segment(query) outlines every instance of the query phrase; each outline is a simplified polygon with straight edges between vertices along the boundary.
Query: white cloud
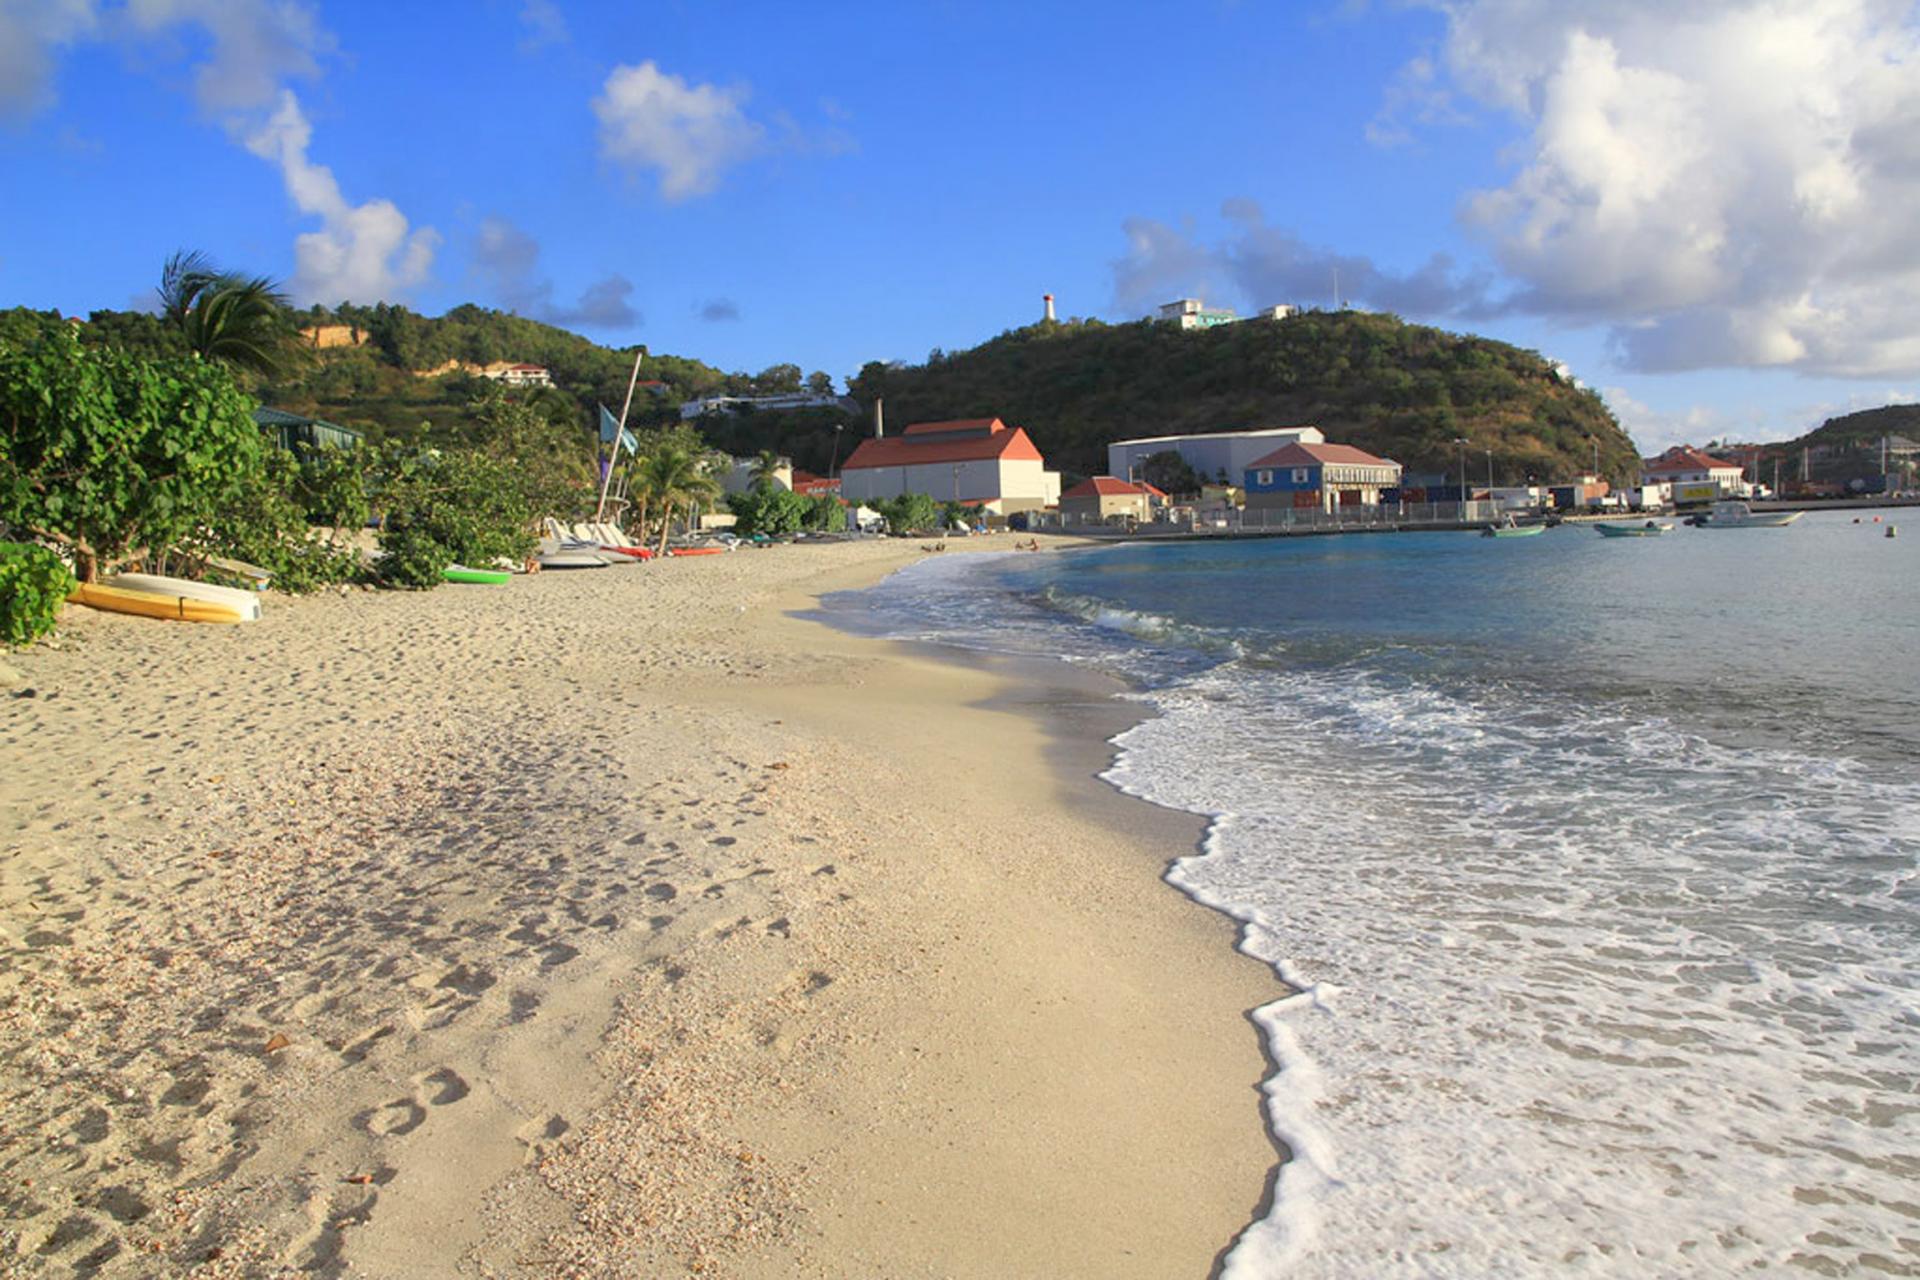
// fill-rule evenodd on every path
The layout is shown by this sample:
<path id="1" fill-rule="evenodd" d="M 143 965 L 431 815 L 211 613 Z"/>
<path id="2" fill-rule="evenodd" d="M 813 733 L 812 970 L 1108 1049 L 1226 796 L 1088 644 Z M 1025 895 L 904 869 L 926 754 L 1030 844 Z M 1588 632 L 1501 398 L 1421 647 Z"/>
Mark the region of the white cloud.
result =
<path id="1" fill-rule="evenodd" d="M 520 21 L 527 33 L 521 41 L 522 51 L 531 51 L 548 45 L 565 44 L 571 38 L 568 26 L 560 9 L 552 0 L 523 0 L 519 16 Z"/>
<path id="2" fill-rule="evenodd" d="M 321 229 L 301 234 L 295 240 L 295 275 L 289 289 L 298 301 L 334 304 L 344 301 L 367 303 L 393 298 L 427 277 L 440 236 L 429 227 L 409 231 L 409 221 L 391 201 L 377 198 L 355 206 L 346 201 L 330 168 L 313 164 L 307 156 L 312 131 L 292 91 L 281 90 L 278 107 L 264 125 L 246 139 L 249 150 L 279 167 L 289 196 L 300 212 L 320 218 Z"/>
<path id="3" fill-rule="evenodd" d="M 763 150 L 767 130 L 742 110 L 749 93 L 744 87 L 722 88 L 709 84 L 690 85 L 685 79 L 663 72 L 650 60 L 635 66 L 616 66 L 591 105 L 600 122 L 600 147 L 605 158 L 639 169 L 658 170 L 660 195 L 671 202 L 713 192 L 726 170 Z"/>
<path id="4" fill-rule="evenodd" d="M 1461 271 L 1445 254 L 1436 254 L 1414 271 L 1400 272 L 1378 265 L 1365 255 L 1342 253 L 1305 242 L 1289 229 L 1269 224 L 1256 202 L 1244 198 L 1227 200 L 1220 211 L 1228 224 L 1227 234 L 1210 244 L 1189 227 L 1135 217 L 1123 222 L 1129 252 L 1113 263 L 1116 306 L 1132 314 L 1177 297 L 1195 296 L 1259 307 L 1280 304 L 1333 306 L 1337 284 L 1339 300 L 1418 317 L 1477 315 L 1487 309 L 1483 298 L 1490 284 L 1484 274 Z"/>
<path id="5" fill-rule="evenodd" d="M 203 30 L 210 42 L 209 54 L 195 69 L 195 94 L 202 108 L 215 113 L 264 108 L 272 104 L 283 82 L 290 78 L 313 78 L 319 74 L 319 59 L 333 50 L 333 38 L 320 26 L 313 9 L 295 0 L 127 0 L 124 17 L 134 34 L 148 37 L 189 26 Z"/>
<path id="6" fill-rule="evenodd" d="M 642 317 L 629 301 L 635 286 L 616 272 L 586 287 L 575 306 L 556 305 L 552 281 L 538 274 L 540 246 L 531 236 L 504 218 L 488 217 L 482 222 L 474 247 L 474 265 L 489 279 L 495 294 L 507 309 L 532 319 L 564 327 L 631 328 L 642 323 Z"/>
<path id="7" fill-rule="evenodd" d="M 1914 403 L 1915 391 L 1889 388 L 1828 398 L 1787 402 L 1777 398 L 1741 405 L 1690 404 L 1666 410 L 1650 406 L 1622 387 L 1605 387 L 1602 395 L 1643 456 L 1653 456 L 1676 444 L 1704 445 L 1713 440 L 1731 440 L 1742 443 L 1767 443 L 1799 438 L 1833 417 L 1888 405 Z"/>
<path id="8" fill-rule="evenodd" d="M 43 107 L 52 98 L 52 78 L 59 48 L 92 36 L 100 23 L 93 0 L 0 0 L 0 116 L 29 114 Z"/>
<path id="9" fill-rule="evenodd" d="M 1614 350 L 1630 368 L 1775 367 L 1852 377 L 1920 371 L 1920 242 L 1910 233 L 1911 211 L 1920 201 L 1920 32 L 1910 0 L 1598 0 L 1573 6 L 1552 0 L 1427 0 L 1449 23 L 1439 57 L 1445 84 L 1407 74 L 1437 104 L 1451 91 L 1519 117 L 1529 131 L 1512 181 L 1468 198 L 1463 217 L 1489 241 L 1500 267 L 1516 283 L 1508 308 L 1570 322 L 1615 325 Z"/>

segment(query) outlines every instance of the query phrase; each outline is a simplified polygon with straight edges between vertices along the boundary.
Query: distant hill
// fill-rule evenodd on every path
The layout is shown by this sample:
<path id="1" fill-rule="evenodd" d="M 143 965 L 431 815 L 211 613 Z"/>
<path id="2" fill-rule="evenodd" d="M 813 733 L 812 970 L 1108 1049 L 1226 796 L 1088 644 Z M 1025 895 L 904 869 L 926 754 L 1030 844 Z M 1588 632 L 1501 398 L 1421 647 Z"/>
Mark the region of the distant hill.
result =
<path id="1" fill-rule="evenodd" d="M 625 396 L 637 347 L 607 348 L 573 332 L 511 314 L 471 305 L 456 306 L 441 317 L 426 317 L 401 306 L 385 304 L 369 307 L 312 308 L 295 314 L 295 324 L 321 338 L 308 365 L 293 376 L 248 387 L 266 404 L 362 429 L 375 439 L 424 433 L 433 438 L 457 438 L 469 424 L 469 405 L 486 384 L 457 366 L 481 367 L 503 361 L 541 365 L 550 370 L 555 390 L 540 392 L 558 413 L 572 414 L 586 433 L 596 422 L 596 402 L 618 412 Z M 631 418 L 637 424 L 678 419 L 678 407 L 687 399 L 715 395 L 767 394 L 801 389 L 801 371 L 794 365 L 778 365 L 759 374 L 729 373 L 692 358 L 646 353 L 640 379 L 657 385 L 637 391 Z M 83 341 L 106 343 L 155 354 L 180 350 L 178 337 L 155 317 L 139 312 L 95 311 L 80 329 Z M 420 375 L 453 367 L 437 376 Z"/>
<path id="2" fill-rule="evenodd" d="M 1382 313 L 1310 311 L 1281 320 L 1255 320 L 1193 332 L 1158 323 L 1046 322 L 1007 332 L 971 350 L 935 354 L 923 365 L 869 363 L 848 385 L 853 399 L 867 408 L 884 395 L 888 424 L 994 415 L 1027 429 L 1053 465 L 1076 477 L 1104 472 L 1106 444 L 1125 437 L 1313 424 L 1331 439 L 1393 458 L 1414 472 L 1454 473 L 1465 437 L 1469 479 L 1484 479 L 1488 448 L 1499 483 L 1561 479 L 1592 467 L 1597 440 L 1601 471 L 1618 479 L 1638 473 L 1638 453 L 1598 395 L 1563 377 L 1536 351 L 1411 323 Z M 368 430 L 368 434 L 457 438 L 469 423 L 468 405 L 485 385 L 468 372 L 418 376 L 421 371 L 510 360 L 546 366 L 557 389 L 532 393 L 591 431 L 596 401 L 619 409 L 636 348 L 611 349 L 554 326 L 467 304 L 436 318 L 384 304 L 297 312 L 299 326 L 324 331 L 325 345 L 299 375 L 251 388 L 266 404 Z M 744 411 L 700 418 L 699 428 L 712 444 L 740 457 L 773 448 L 807 470 L 825 473 L 871 431 L 868 413 L 817 408 L 788 412 Z M 755 374 L 727 373 L 693 358 L 646 353 L 640 377 L 660 385 L 635 397 L 634 423 L 674 421 L 684 400 L 705 396 L 770 394 L 801 389 L 802 371 L 788 363 Z M 83 339 L 159 351 L 178 341 L 156 318 L 141 313 L 101 311 L 81 327 Z"/>
<path id="3" fill-rule="evenodd" d="M 886 421 L 897 427 L 918 420 L 995 416 L 1026 428 L 1052 464 L 1079 476 L 1104 472 L 1106 444 L 1118 438 L 1308 424 L 1319 426 L 1330 439 L 1391 457 L 1415 472 L 1452 472 L 1460 464 L 1456 440 L 1465 437 L 1469 479 L 1483 478 L 1489 448 L 1499 483 L 1563 478 L 1592 467 L 1597 440 L 1601 470 L 1617 478 L 1638 474 L 1638 452 L 1598 395 L 1564 378 L 1540 354 L 1492 340 L 1413 325 L 1385 313 L 1310 311 L 1279 320 L 1255 320 L 1189 332 L 1161 323 L 1044 322 L 1008 332 L 972 350 L 936 355 L 919 367 L 868 363 L 850 387 L 864 405 L 884 395 Z"/>
<path id="4" fill-rule="evenodd" d="M 1920 404 L 1886 406 L 1829 418 L 1813 431 L 1784 447 L 1789 448 L 1869 444 L 1876 450 L 1883 436 L 1900 436 L 1920 441 Z"/>

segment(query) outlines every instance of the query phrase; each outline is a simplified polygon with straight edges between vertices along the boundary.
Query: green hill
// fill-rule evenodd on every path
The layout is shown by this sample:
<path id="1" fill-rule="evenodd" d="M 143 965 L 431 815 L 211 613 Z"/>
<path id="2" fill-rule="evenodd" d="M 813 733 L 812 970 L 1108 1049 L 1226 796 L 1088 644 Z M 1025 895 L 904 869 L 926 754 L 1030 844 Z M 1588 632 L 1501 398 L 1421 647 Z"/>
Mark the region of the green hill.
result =
<path id="1" fill-rule="evenodd" d="M 1877 451 L 1882 437 L 1893 436 L 1920 439 L 1920 404 L 1885 406 L 1826 419 L 1821 426 L 1781 448 L 1796 450 L 1802 447 L 1837 446 L 1868 446 Z"/>
<path id="2" fill-rule="evenodd" d="M 1052 464 L 1075 477 L 1104 472 L 1106 444 L 1126 437 L 1313 424 L 1334 440 L 1394 458 L 1413 472 L 1454 472 L 1464 437 L 1470 478 L 1484 477 L 1487 449 L 1499 483 L 1562 479 L 1592 467 L 1597 440 L 1601 472 L 1619 479 L 1638 473 L 1638 453 L 1598 395 L 1560 376 L 1540 354 L 1493 340 L 1410 324 L 1381 313 L 1309 311 L 1283 320 L 1256 320 L 1192 332 L 1157 323 L 1048 322 L 1010 331 L 968 351 L 933 354 L 923 366 L 870 363 L 849 383 L 852 396 L 865 407 L 883 395 L 889 424 L 994 415 L 1027 429 Z M 570 418 L 589 432 L 596 402 L 619 409 L 636 348 L 610 349 L 560 328 L 468 304 L 433 318 L 385 305 L 301 311 L 299 326 L 345 326 L 361 344 L 323 348 L 294 376 L 250 388 L 267 404 L 361 428 L 375 438 L 394 434 L 454 438 L 471 426 L 469 406 L 484 383 L 467 372 L 419 375 L 446 366 L 511 361 L 547 366 L 558 389 L 540 392 L 555 419 Z M 710 443 L 739 457 L 776 449 L 806 469 L 824 474 L 871 430 L 866 415 L 819 409 L 706 416 L 698 425 Z M 637 396 L 632 419 L 638 426 L 676 420 L 681 402 L 701 396 L 767 394 L 801 389 L 799 367 L 783 363 L 756 375 L 724 372 L 695 359 L 646 353 L 640 377 L 662 384 Z M 139 313 L 95 312 L 82 330 L 84 339 L 161 351 L 178 339 L 155 318 Z"/>
<path id="3" fill-rule="evenodd" d="M 424 432 L 431 438 L 455 438 L 473 425 L 470 406 L 487 383 L 461 368 L 424 377 L 449 365 L 482 366 L 502 361 L 542 365 L 549 369 L 556 388 L 541 392 L 555 417 L 572 416 L 585 432 L 594 427 L 596 402 L 618 411 L 626 393 L 637 347 L 607 348 L 569 331 L 515 315 L 470 305 L 456 307 L 439 317 L 426 317 L 401 306 L 383 304 L 371 307 L 312 308 L 292 315 L 299 328 L 338 327 L 349 332 L 349 344 L 316 349 L 300 371 L 279 380 L 250 380 L 248 389 L 268 405 L 362 429 L 373 439 Z M 757 375 L 725 372 L 695 359 L 646 352 L 639 377 L 657 385 L 637 393 L 630 421 L 640 425 L 676 419 L 683 400 L 710 395 L 771 393 L 801 389 L 801 371 L 794 365 L 778 365 Z M 153 354 L 181 351 L 179 336 L 154 316 L 136 312 L 95 311 L 81 328 L 83 341 L 111 344 Z"/>
<path id="4" fill-rule="evenodd" d="M 1098 322 L 1042 323 L 1006 333 L 973 350 L 935 356 L 922 366 L 868 364 L 852 383 L 852 394 L 865 405 L 883 395 L 888 423 L 994 415 L 1026 428 L 1053 465 L 1081 475 L 1104 472 L 1106 443 L 1128 437 L 1313 424 L 1333 440 L 1391 457 L 1413 471 L 1452 472 L 1459 462 L 1455 439 L 1466 437 L 1470 479 L 1485 476 L 1485 450 L 1492 449 L 1497 482 L 1559 479 L 1590 468 L 1597 439 L 1602 472 L 1618 478 L 1638 474 L 1638 453 L 1598 395 L 1561 377 L 1540 354 L 1503 343 L 1406 323 L 1387 313 L 1307 312 L 1281 320 L 1254 320 L 1192 332 L 1149 321 L 1109 326 Z"/>

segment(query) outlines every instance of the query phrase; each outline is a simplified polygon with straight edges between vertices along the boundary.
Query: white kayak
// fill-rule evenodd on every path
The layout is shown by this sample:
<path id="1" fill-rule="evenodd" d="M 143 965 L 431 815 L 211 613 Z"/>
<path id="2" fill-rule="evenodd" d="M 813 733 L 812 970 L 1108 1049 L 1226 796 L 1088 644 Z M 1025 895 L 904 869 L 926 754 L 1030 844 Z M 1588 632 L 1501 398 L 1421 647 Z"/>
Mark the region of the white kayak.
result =
<path id="1" fill-rule="evenodd" d="M 123 573 L 104 579 L 101 585 L 119 589 L 158 596 L 201 601 L 224 606 L 237 612 L 244 621 L 259 620 L 262 612 L 260 598 L 255 592 L 197 581 L 142 573 Z"/>

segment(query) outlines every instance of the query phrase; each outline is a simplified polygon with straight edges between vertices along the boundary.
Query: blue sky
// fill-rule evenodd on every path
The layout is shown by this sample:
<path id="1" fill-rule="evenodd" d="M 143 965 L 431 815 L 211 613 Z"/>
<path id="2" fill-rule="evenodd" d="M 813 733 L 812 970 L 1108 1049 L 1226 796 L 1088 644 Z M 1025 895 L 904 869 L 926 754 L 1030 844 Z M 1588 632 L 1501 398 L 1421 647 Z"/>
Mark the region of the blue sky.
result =
<path id="1" fill-rule="evenodd" d="M 1540 348 L 1601 390 L 1646 451 L 1683 439 L 1786 437 L 1846 409 L 1920 398 L 1920 240 L 1906 230 L 1920 199 L 1920 21 L 1910 0 L 1800 0 L 1796 3 L 1498 0 L 1157 5 L 618 5 L 569 0 L 488 0 L 457 6 L 282 0 L 0 0 L 0 301 L 79 312 L 136 305 L 177 247 L 285 280 L 300 301 L 402 301 L 432 314 L 469 299 L 565 324 L 593 337 L 752 371 L 783 360 L 843 377 L 867 362 L 966 347 L 1037 317 L 1045 291 L 1065 314 L 1126 320 L 1183 293 L 1244 309 L 1277 302 L 1330 306 L 1336 270 L 1345 301 Z"/>

